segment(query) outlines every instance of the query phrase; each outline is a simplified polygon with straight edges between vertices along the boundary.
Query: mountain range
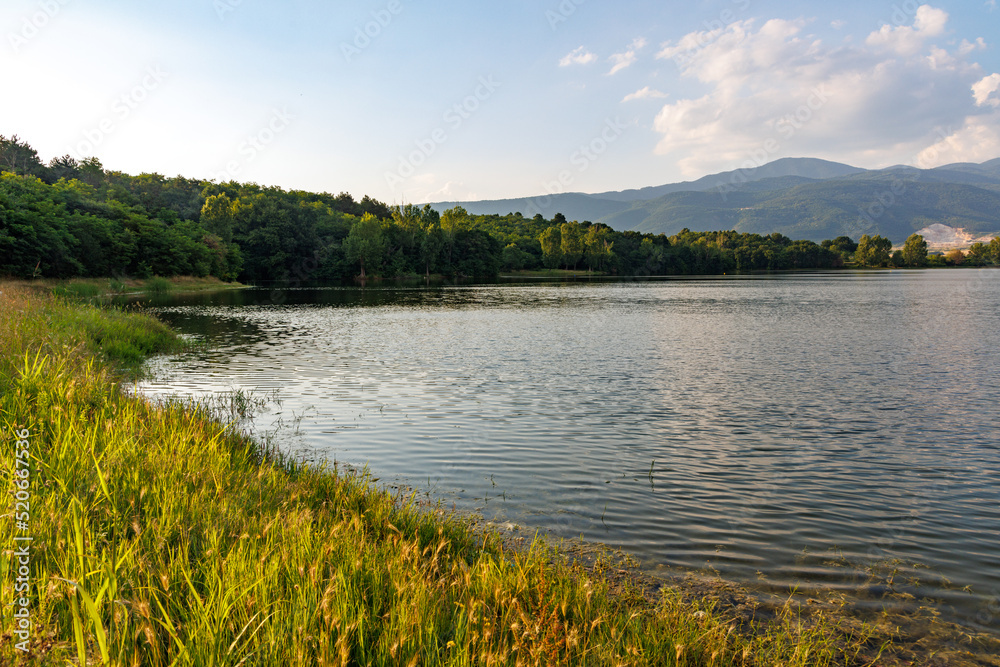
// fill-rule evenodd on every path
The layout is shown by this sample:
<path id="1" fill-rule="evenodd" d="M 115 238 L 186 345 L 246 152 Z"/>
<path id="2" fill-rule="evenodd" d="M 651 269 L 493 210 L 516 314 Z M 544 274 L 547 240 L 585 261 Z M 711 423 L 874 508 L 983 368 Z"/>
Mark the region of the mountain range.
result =
<path id="1" fill-rule="evenodd" d="M 460 205 L 473 214 L 505 214 L 517 211 L 529 217 L 539 214 L 549 220 L 558 212 L 570 220 L 600 222 L 620 231 L 632 230 L 672 235 L 684 228 L 699 231 L 728 229 L 764 234 L 779 232 L 794 239 L 824 240 L 846 235 L 856 239 L 863 234 L 879 234 L 899 245 L 911 234 L 933 225 L 944 225 L 977 236 L 1000 234 L 1000 157 L 983 163 L 954 163 L 930 169 L 896 166 L 873 171 L 816 158 L 783 158 L 758 167 L 718 173 L 692 181 L 622 191 L 591 194 L 563 193 L 515 199 L 431 203 L 439 212 Z"/>

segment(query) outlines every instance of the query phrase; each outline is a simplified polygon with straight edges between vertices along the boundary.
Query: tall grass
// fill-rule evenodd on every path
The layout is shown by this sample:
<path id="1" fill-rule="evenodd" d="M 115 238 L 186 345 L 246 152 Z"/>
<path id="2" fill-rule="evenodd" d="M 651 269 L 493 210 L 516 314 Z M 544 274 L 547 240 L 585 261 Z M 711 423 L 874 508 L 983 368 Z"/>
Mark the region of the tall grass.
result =
<path id="1" fill-rule="evenodd" d="M 93 300 L 102 295 L 101 287 L 90 282 L 78 282 L 70 281 L 54 288 L 53 293 L 57 295 L 87 301 Z"/>
<path id="2" fill-rule="evenodd" d="M 612 596 L 604 580 L 562 563 L 542 542 L 523 552 L 508 552 L 496 538 L 477 536 L 463 521 L 420 509 L 373 487 L 364 476 L 305 467 L 265 454 L 257 444 L 219 422 L 204 408 L 176 403 L 156 405 L 118 390 L 112 365 L 176 345 L 168 330 L 149 318 L 66 303 L 4 286 L 0 295 L 0 408 L 4 443 L 0 450 L 0 483 L 10 490 L 15 469 L 13 431 L 26 428 L 31 432 L 32 653 L 16 651 L 12 617 L 5 612 L 0 629 L 0 664 L 231 665 L 864 665 L 857 652 L 870 648 L 870 635 L 846 639 L 825 626 L 806 626 L 790 612 L 774 625 L 746 632 L 708 606 L 687 602 L 668 590 L 656 605 L 629 591 Z M 6 509 L 0 528 L 0 589 L 4 606 L 15 598 L 14 519 Z"/>
<path id="3" fill-rule="evenodd" d="M 154 276 L 146 281 L 145 285 L 145 289 L 148 293 L 158 295 L 166 294 L 172 290 L 173 286 L 171 282 L 167 279 L 159 276 Z"/>

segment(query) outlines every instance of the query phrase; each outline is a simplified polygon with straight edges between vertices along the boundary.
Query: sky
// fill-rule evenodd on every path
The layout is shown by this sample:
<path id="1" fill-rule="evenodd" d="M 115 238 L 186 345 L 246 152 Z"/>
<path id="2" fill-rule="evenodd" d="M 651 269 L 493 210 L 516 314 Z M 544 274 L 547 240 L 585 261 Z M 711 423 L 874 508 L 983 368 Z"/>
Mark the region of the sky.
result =
<path id="1" fill-rule="evenodd" d="M 57 156 L 97 157 L 106 169 L 135 174 L 147 172 L 372 197 L 391 204 L 518 197 L 565 192 L 604 192 L 676 182 L 789 157 L 817 157 L 871 169 L 901 164 L 923 167 L 1000 157 L 1000 17 L 996 0 L 777 2 L 766 0 L 661 1 L 513 0 L 492 3 L 449 0 L 268 1 L 264 0 L 4 0 L 0 8 L 0 134 L 25 139 L 45 161 Z"/>

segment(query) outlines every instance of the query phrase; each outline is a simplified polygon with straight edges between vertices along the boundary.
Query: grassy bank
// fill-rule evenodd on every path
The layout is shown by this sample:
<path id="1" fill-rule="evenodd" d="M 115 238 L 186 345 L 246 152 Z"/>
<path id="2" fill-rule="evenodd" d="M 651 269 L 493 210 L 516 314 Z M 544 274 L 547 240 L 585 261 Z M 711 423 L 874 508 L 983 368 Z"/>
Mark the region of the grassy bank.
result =
<path id="1" fill-rule="evenodd" d="M 0 525 L 0 597 L 4 606 L 0 636 L 0 664 L 235 665 L 825 665 L 871 664 L 881 645 L 864 632 L 847 638 L 823 623 L 806 625 L 791 611 L 766 628 L 739 627 L 723 613 L 668 591 L 655 604 L 625 587 L 612 596 L 604 579 L 564 563 L 539 542 L 526 551 L 506 551 L 498 538 L 477 536 L 464 521 L 421 509 L 372 486 L 364 477 L 302 467 L 273 456 L 199 407 L 153 404 L 119 390 L 115 366 L 179 345 L 169 330 L 145 315 L 101 310 L 5 283 L 0 286 L 0 469 L 7 507 Z M 27 470 L 30 508 L 23 517 L 15 505 L 21 471 Z M 30 630 L 22 636 L 12 610 L 21 609 L 22 596 L 28 603 Z M 21 570 L 24 544 L 30 544 L 29 575 Z M 27 450 L 28 464 L 18 464 L 16 452 Z"/>
<path id="2" fill-rule="evenodd" d="M 245 286 L 237 282 L 227 283 L 211 276 L 204 277 L 178 276 L 167 278 L 157 276 L 147 279 L 121 278 L 78 278 L 66 280 L 44 279 L 3 281 L 6 286 L 55 294 L 72 298 L 93 299 L 113 296 L 145 294 L 162 294 L 174 292 L 186 292 L 215 291 L 225 289 L 237 289 Z"/>

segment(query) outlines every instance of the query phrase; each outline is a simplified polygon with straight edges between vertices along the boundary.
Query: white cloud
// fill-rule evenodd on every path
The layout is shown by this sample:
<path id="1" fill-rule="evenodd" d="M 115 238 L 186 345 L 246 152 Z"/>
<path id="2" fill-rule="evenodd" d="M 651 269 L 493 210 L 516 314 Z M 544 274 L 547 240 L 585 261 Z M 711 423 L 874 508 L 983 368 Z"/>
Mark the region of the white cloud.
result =
<path id="1" fill-rule="evenodd" d="M 676 59 L 683 76 L 704 83 L 705 94 L 665 104 L 654 121 L 654 129 L 662 135 L 656 153 L 681 156 L 678 163 L 685 175 L 692 176 L 744 165 L 749 160 L 764 163 L 783 156 L 814 155 L 869 167 L 912 162 L 930 146 L 940 144 L 937 153 L 954 158 L 1000 155 L 1000 110 L 992 76 L 984 79 L 981 67 L 967 58 L 969 51 L 961 46 L 948 50 L 926 43 L 927 38 L 945 33 L 947 14 L 925 5 L 918 9 L 913 26 L 882 29 L 872 34 L 865 45 L 855 45 L 847 40 L 830 46 L 803 33 L 807 20 L 770 20 L 758 28 L 753 20 L 737 21 L 720 30 L 688 34 L 674 44 L 665 44 L 657 57 Z M 899 57 L 901 49 L 919 48 L 911 57 Z"/>
<path id="2" fill-rule="evenodd" d="M 665 93 L 651 88 L 650 86 L 647 86 L 633 93 L 626 95 L 622 101 L 623 102 L 646 99 L 663 98 L 668 97 Z"/>
<path id="3" fill-rule="evenodd" d="M 634 52 L 629 51 L 621 54 L 613 54 L 609 60 L 614 64 L 608 74 L 609 75 L 613 75 L 619 71 L 628 67 L 635 62 L 637 58 Z"/>
<path id="4" fill-rule="evenodd" d="M 977 106 L 985 106 L 1000 107 L 1000 96 L 992 95 L 1000 90 L 1000 73 L 993 73 L 972 85 L 972 90 Z"/>
<path id="5" fill-rule="evenodd" d="M 940 35 L 944 32 L 949 16 L 946 11 L 932 7 L 929 5 L 921 5 L 917 11 L 914 25 L 914 29 L 920 33 L 932 36 Z"/>
<path id="6" fill-rule="evenodd" d="M 637 59 L 637 52 L 646 46 L 647 43 L 645 39 L 640 37 L 635 39 L 627 50 L 621 53 L 613 54 L 608 60 L 614 64 L 611 69 L 607 74 L 610 76 L 632 65 Z"/>
<path id="7" fill-rule="evenodd" d="M 559 62 L 559 67 L 565 67 L 575 65 L 586 65 L 597 61 L 597 57 L 594 53 L 588 52 L 582 45 L 562 58 Z"/>
<path id="8" fill-rule="evenodd" d="M 728 31 L 726 27 L 720 27 L 712 30 L 691 32 L 684 36 L 675 44 L 671 42 L 664 43 L 661 50 L 655 56 L 660 59 L 674 59 L 680 67 L 690 64 L 700 51 L 708 45 L 712 44 L 723 34 Z M 753 23 L 749 20 L 748 25 Z"/>
<path id="9" fill-rule="evenodd" d="M 847 21 L 839 19 L 831 21 L 830 25 L 835 29 L 839 29 L 844 27 L 847 25 Z"/>
<path id="10" fill-rule="evenodd" d="M 983 162 L 997 157 L 1000 150 L 1000 127 L 995 116 L 991 117 L 974 117 L 967 119 L 962 127 L 939 141 L 918 153 L 912 165 L 922 168 L 928 168 L 958 162 Z"/>
<path id="11" fill-rule="evenodd" d="M 997 5 L 997 0 L 987 0 L 986 4 L 985 2 L 986 7 L 988 7 L 990 12 L 994 11 L 996 9 Z"/>
<path id="12" fill-rule="evenodd" d="M 755 36 L 752 32 L 754 23 L 753 19 L 745 21 L 737 21 L 724 28 L 687 34 L 675 45 L 668 44 L 657 54 L 657 58 L 672 58 L 681 66 L 683 74 L 691 74 L 705 82 L 719 81 L 736 75 L 740 72 L 772 67 L 778 63 L 794 57 L 800 46 L 800 40 L 794 37 L 804 26 L 804 20 L 789 21 L 777 19 L 768 20 Z M 752 39 L 753 49 L 747 48 Z"/>
<path id="13" fill-rule="evenodd" d="M 417 197 L 417 203 L 422 204 L 445 201 L 473 201 L 479 199 L 479 195 L 474 191 L 467 188 L 463 182 L 447 181 L 443 186 L 436 190 L 429 191 L 422 195 Z"/>
<path id="14" fill-rule="evenodd" d="M 983 38 L 979 36 L 973 44 L 966 40 L 963 39 L 958 49 L 958 54 L 963 56 L 977 50 L 983 50 L 987 48 L 987 46 Z"/>
<path id="15" fill-rule="evenodd" d="M 927 38 L 941 35 L 944 31 L 949 16 L 946 11 L 934 8 L 928 5 L 921 5 L 917 10 L 913 26 L 891 26 L 887 24 L 882 26 L 879 31 L 871 33 L 865 43 L 873 47 L 882 47 L 905 56 L 912 56 L 919 52 L 923 47 Z"/>

